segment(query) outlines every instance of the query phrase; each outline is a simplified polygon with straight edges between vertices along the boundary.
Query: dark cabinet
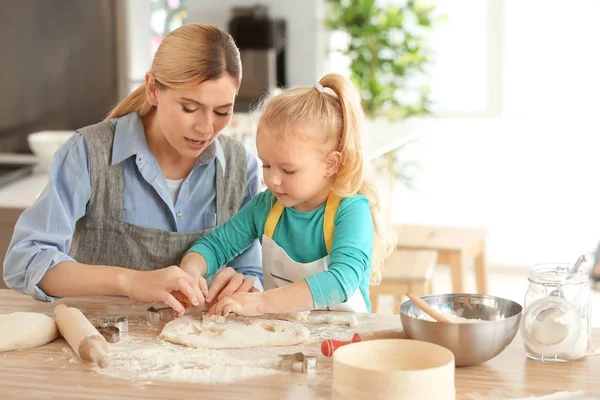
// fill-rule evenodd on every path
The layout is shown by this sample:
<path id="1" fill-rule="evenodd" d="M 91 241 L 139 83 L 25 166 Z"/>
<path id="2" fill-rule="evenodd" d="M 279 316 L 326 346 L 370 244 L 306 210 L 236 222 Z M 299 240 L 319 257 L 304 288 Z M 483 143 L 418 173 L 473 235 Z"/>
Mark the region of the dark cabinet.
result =
<path id="1" fill-rule="evenodd" d="M 2 92 L 0 99 L 0 152 L 28 153 L 27 134 L 42 130 L 74 130 L 102 120 L 118 100 L 117 0 L 95 0 L 91 1 L 71 0 L 6 0 L 0 2 L 0 85 Z"/>
<path id="2" fill-rule="evenodd" d="M 14 208 L 0 208 L 0 276 L 2 276 L 3 264 L 8 247 L 13 234 L 15 224 L 23 210 Z M 0 289 L 5 289 L 6 287 L 3 279 L 0 279 Z"/>

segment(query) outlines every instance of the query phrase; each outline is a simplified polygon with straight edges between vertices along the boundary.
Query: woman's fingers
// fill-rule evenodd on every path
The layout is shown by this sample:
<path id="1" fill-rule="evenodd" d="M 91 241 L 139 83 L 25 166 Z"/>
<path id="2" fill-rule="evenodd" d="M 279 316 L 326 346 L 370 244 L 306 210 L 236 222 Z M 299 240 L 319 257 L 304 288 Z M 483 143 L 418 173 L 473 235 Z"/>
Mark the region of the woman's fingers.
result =
<path id="1" fill-rule="evenodd" d="M 199 277 L 201 278 L 198 278 L 198 289 L 200 293 L 199 296 L 199 303 L 198 307 L 202 309 L 204 309 L 206 305 L 206 299 L 209 293 L 208 286 L 206 281 L 203 277 Z"/>
<path id="2" fill-rule="evenodd" d="M 198 290 L 194 290 L 190 284 L 183 277 L 177 278 L 177 286 L 178 290 L 182 292 L 187 298 L 189 302 L 195 306 L 198 306 L 199 303 L 198 298 Z M 197 287 L 197 282 L 195 286 Z"/>
<path id="3" fill-rule="evenodd" d="M 184 307 L 171 293 L 165 292 L 164 299 L 163 301 L 177 312 L 178 316 L 184 315 L 185 313 L 185 309 Z"/>

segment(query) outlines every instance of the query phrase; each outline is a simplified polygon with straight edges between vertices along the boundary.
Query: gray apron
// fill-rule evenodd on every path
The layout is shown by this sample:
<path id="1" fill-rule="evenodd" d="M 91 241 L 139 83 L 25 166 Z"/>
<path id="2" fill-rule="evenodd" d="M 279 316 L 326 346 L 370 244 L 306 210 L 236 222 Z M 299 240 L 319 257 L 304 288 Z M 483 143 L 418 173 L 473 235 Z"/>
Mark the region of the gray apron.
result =
<path id="1" fill-rule="evenodd" d="M 90 166 L 91 188 L 91 195 L 88 214 L 77 222 L 69 255 L 78 262 L 94 265 L 109 265 L 144 271 L 154 270 L 172 265 L 178 265 L 184 253 L 198 237 L 207 235 L 213 228 L 198 232 L 173 232 L 152 228 L 146 228 L 127 223 L 122 221 L 123 207 L 123 172 L 120 164 L 111 165 L 112 149 L 115 129 L 112 121 L 105 121 L 79 130 L 86 141 Z M 221 134 L 217 139 L 223 148 L 227 169 L 227 179 L 223 177 L 222 168 L 217 164 L 215 172 L 217 226 L 231 217 L 239 210 L 244 196 L 247 177 L 247 153 L 242 143 Z"/>

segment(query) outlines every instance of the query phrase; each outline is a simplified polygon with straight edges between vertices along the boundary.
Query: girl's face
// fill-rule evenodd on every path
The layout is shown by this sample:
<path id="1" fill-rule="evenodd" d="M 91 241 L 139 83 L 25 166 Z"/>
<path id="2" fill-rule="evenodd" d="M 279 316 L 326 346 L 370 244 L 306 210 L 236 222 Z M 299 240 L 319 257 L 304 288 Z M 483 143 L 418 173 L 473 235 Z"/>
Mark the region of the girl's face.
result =
<path id="1" fill-rule="evenodd" d="M 168 144 L 183 157 L 196 158 L 210 145 L 231 120 L 234 101 L 238 86 L 236 80 L 229 76 L 225 76 L 215 80 L 210 80 L 189 88 L 181 89 L 158 89 L 152 78 L 147 75 L 147 93 L 151 104 L 156 105 L 156 120 Z"/>
<path id="2" fill-rule="evenodd" d="M 272 134 L 265 128 L 261 127 L 257 134 L 257 148 L 259 157 L 263 164 L 263 171 L 264 181 L 268 188 L 277 198 L 280 203 L 286 207 L 292 207 L 299 211 L 309 211 L 321 205 L 326 199 L 329 193 L 333 176 L 337 171 L 339 163 L 339 153 L 333 152 L 328 154 L 324 151 L 316 148 L 315 144 L 307 140 L 295 140 L 291 142 L 282 138 L 276 133 Z"/>

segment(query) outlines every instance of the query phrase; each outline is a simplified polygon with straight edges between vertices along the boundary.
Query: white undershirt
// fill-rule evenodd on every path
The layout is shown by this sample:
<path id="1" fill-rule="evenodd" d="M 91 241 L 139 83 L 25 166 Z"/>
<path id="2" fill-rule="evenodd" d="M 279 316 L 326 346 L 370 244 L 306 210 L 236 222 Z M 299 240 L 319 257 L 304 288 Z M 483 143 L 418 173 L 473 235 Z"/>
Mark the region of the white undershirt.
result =
<path id="1" fill-rule="evenodd" d="M 166 185 L 167 183 L 167 188 L 171 198 L 172 198 L 173 204 L 175 204 L 181 186 L 184 180 L 184 179 L 173 180 L 167 179 L 165 177 Z"/>

